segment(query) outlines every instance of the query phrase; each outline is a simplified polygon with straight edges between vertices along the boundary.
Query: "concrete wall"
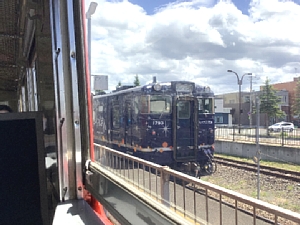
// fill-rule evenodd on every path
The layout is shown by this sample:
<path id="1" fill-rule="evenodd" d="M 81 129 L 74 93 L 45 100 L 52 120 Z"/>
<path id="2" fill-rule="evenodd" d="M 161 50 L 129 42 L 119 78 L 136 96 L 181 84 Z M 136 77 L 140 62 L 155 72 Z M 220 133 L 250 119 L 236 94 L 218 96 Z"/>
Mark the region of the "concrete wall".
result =
<path id="1" fill-rule="evenodd" d="M 275 146 L 263 145 L 259 145 L 259 148 L 261 152 L 261 159 L 265 160 L 291 163 L 298 164 L 300 165 L 300 149 L 295 147 L 287 147 Z M 226 141 L 215 141 L 215 152 L 217 153 L 235 156 L 248 158 L 252 158 L 257 155 L 257 149 L 256 144 L 241 143 Z"/>

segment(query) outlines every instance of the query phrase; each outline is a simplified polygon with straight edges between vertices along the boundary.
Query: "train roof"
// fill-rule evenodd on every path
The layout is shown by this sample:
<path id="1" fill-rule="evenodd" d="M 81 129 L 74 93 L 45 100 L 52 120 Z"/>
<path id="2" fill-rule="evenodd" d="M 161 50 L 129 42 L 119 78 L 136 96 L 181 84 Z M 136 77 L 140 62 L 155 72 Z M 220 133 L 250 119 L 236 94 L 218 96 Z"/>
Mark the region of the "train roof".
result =
<path id="1" fill-rule="evenodd" d="M 187 81 L 171 81 L 167 82 L 161 82 L 151 83 L 144 85 L 134 87 L 130 86 L 119 87 L 111 93 L 110 93 L 103 95 L 98 95 L 93 97 L 96 98 L 100 97 L 99 98 L 107 96 L 111 96 L 129 93 L 133 92 L 143 94 L 167 94 L 176 93 L 180 94 L 187 95 L 193 94 L 194 96 L 213 97 L 214 97 L 214 93 L 210 88 L 209 86 L 200 85 L 193 83 L 195 82 Z"/>

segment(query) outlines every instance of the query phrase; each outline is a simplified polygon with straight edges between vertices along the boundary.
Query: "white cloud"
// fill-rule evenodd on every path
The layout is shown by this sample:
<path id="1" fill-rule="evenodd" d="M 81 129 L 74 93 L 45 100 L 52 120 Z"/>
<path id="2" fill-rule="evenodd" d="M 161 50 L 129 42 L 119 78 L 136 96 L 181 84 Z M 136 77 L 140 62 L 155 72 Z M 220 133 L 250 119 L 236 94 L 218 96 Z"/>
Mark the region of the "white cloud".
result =
<path id="1" fill-rule="evenodd" d="M 142 84 L 152 79 L 155 75 L 159 81 L 178 80 L 186 79 L 195 81 L 200 84 L 209 85 L 217 94 L 230 92 L 238 90 L 235 75 L 227 72 L 229 68 L 240 74 L 251 72 L 264 79 L 256 82 L 253 87 L 257 90 L 259 86 L 263 84 L 266 77 L 270 78 L 272 83 L 292 80 L 300 70 L 300 33 L 297 28 L 300 20 L 300 6 L 290 1 L 270 0 L 252 0 L 249 10 L 249 15 L 245 15 L 230 1 L 221 0 L 213 6 L 213 1 L 196 0 L 192 1 L 180 1 L 157 8 L 155 14 L 149 16 L 144 9 L 127 1 L 118 1 L 110 2 L 99 0 L 96 12 L 92 17 L 92 74 L 105 74 L 109 76 L 109 87 L 111 91 L 119 82 L 132 84 L 137 73 Z M 247 90 L 248 84 L 246 79 L 243 83 L 243 90 Z M 90 1 L 86 1 L 87 7 Z"/>

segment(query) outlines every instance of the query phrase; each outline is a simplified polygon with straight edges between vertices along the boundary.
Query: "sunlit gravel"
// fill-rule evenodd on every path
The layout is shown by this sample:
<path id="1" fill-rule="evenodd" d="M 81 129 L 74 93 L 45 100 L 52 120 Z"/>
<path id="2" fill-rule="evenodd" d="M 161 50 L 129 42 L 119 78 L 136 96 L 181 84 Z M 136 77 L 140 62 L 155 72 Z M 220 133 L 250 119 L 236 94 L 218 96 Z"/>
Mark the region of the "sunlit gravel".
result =
<path id="1" fill-rule="evenodd" d="M 300 213 L 300 183 L 299 183 L 261 174 L 259 176 L 259 186 L 258 183 L 258 178 L 257 173 L 218 164 L 217 171 L 213 175 L 201 178 L 201 179 L 209 182 L 238 192 L 252 197 L 257 198 L 258 186 L 260 190 L 260 197 L 259 199 L 267 202 L 295 212 Z"/>

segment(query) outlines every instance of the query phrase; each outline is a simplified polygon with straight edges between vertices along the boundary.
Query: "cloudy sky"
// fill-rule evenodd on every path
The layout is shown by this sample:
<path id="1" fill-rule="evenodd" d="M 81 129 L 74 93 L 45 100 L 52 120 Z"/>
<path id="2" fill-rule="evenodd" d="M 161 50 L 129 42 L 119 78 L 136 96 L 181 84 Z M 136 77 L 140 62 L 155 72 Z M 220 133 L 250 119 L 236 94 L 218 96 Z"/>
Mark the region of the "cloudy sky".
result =
<path id="1" fill-rule="evenodd" d="M 237 78 L 234 73 L 227 73 L 229 69 L 234 71 L 241 77 L 246 73 L 253 73 L 253 89 L 258 90 L 260 85 L 263 85 L 267 77 L 274 83 L 292 81 L 294 77 L 300 76 L 300 0 L 289 1 L 285 0 L 193 0 L 186 1 L 156 0 L 113 0 L 109 1 L 101 0 L 93 0 L 99 4 L 91 20 L 92 27 L 91 32 L 91 66 L 93 75 L 108 75 L 109 91 L 113 90 L 119 81 L 123 84 L 133 84 L 135 74 L 139 76 L 140 84 L 147 84 L 155 75 L 158 81 L 183 80 L 193 81 L 203 85 L 209 85 L 216 94 L 238 92 Z M 242 90 L 249 91 L 250 87 L 250 80 L 249 76 L 244 76 Z M 86 11 L 91 0 L 86 0 Z"/>

